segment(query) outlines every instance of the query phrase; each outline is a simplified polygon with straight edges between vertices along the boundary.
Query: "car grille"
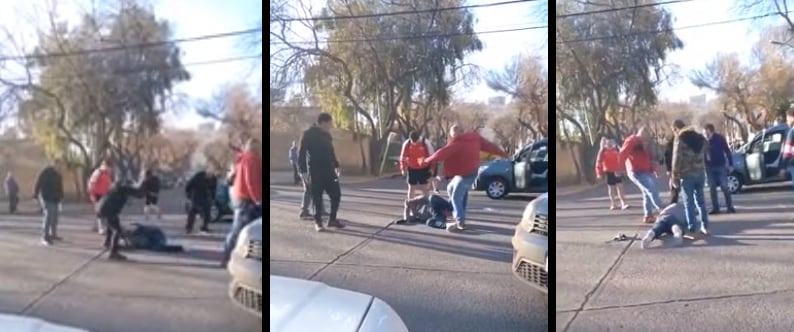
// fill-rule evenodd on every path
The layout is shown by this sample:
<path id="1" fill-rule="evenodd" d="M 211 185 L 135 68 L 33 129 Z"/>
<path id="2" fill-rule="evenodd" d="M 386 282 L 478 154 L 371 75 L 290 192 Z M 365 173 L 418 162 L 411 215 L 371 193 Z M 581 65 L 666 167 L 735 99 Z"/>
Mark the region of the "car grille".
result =
<path id="1" fill-rule="evenodd" d="M 534 219 L 532 227 L 530 233 L 538 234 L 544 236 L 548 236 L 548 215 L 543 215 L 537 214 Z"/>
<path id="2" fill-rule="evenodd" d="M 234 300 L 244 307 L 256 312 L 260 314 L 262 313 L 262 296 L 261 292 L 257 292 L 247 288 L 239 286 L 234 289 Z"/>
<path id="3" fill-rule="evenodd" d="M 249 243 L 246 258 L 253 259 L 261 261 L 262 259 L 262 241 L 260 240 L 250 240 Z"/>
<path id="4" fill-rule="evenodd" d="M 519 277 L 528 282 L 533 284 L 538 285 L 547 290 L 548 282 L 548 275 L 546 271 L 544 271 L 543 267 L 531 264 L 525 261 L 522 261 L 516 266 L 515 271 Z"/>

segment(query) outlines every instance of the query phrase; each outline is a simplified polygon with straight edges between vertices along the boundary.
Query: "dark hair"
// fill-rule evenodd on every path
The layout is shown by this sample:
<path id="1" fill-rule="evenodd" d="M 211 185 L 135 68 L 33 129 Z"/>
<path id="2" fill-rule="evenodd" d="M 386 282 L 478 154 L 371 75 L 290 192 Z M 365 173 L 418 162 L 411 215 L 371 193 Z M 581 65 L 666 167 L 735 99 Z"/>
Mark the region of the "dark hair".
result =
<path id="1" fill-rule="evenodd" d="M 677 119 L 673 121 L 672 126 L 677 129 L 681 129 L 685 127 L 686 125 L 684 121 L 680 119 Z"/>
<path id="2" fill-rule="evenodd" d="M 324 112 L 319 114 L 317 119 L 317 123 L 320 124 L 328 123 L 332 121 L 332 117 L 331 114 Z"/>
<path id="3" fill-rule="evenodd" d="M 789 108 L 786 112 L 786 115 L 789 116 L 794 117 L 794 107 Z"/>
<path id="4" fill-rule="evenodd" d="M 416 142 L 418 141 L 420 137 L 420 133 L 417 131 L 411 131 L 409 134 L 409 138 L 412 142 Z"/>
<path id="5" fill-rule="evenodd" d="M 709 123 L 704 126 L 704 128 L 705 130 L 713 132 L 715 131 L 715 126 L 713 124 Z"/>

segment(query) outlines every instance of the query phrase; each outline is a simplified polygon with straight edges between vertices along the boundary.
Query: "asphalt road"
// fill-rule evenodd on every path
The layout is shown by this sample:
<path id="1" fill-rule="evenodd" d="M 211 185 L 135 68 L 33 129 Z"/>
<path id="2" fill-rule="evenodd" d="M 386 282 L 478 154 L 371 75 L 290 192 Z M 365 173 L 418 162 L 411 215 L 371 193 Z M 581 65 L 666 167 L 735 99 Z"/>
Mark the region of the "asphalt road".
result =
<path id="1" fill-rule="evenodd" d="M 371 294 L 384 300 L 393 306 L 413 332 L 474 331 L 509 332 L 548 331 L 547 298 L 514 278 L 510 271 L 512 251 L 510 240 L 527 199 L 494 201 L 477 192 L 470 199 L 470 229 L 460 235 L 419 225 L 390 225 L 391 221 L 402 214 L 402 202 L 405 196 L 404 182 L 392 179 L 343 186 L 343 199 L 340 219 L 348 221 L 348 228 L 319 234 L 313 230 L 311 221 L 302 221 L 297 218 L 300 188 L 290 185 L 270 185 L 270 268 L 272 274 L 318 280 L 333 286 Z"/>
<path id="2" fill-rule="evenodd" d="M 205 236 L 187 236 L 183 234 L 184 216 L 179 214 L 181 201 L 169 199 L 180 195 L 164 195 L 165 219 L 159 224 L 171 234 L 169 241 L 186 247 L 186 253 L 165 255 L 138 251 L 126 253 L 132 260 L 124 263 L 110 262 L 100 255 L 101 237 L 88 231 L 92 222 L 87 205 L 65 205 L 59 233 L 65 240 L 51 247 L 40 246 L 40 218 L 34 214 L 34 205 L 30 202 L 23 202 L 23 214 L 12 216 L 0 214 L 0 313 L 28 315 L 97 332 L 137 332 L 144 331 L 173 332 L 196 331 L 215 332 L 219 331 L 242 332 L 260 331 L 262 321 L 237 309 L 227 297 L 228 272 L 218 267 L 222 233 Z M 122 220 L 125 224 L 142 220 L 140 202 L 136 203 L 126 209 Z M 215 230 L 223 231 L 227 225 L 213 225 Z"/>
<path id="3" fill-rule="evenodd" d="M 639 223 L 642 214 L 640 198 L 633 186 L 629 185 L 631 210 L 623 211 L 609 211 L 605 188 L 590 189 L 583 193 L 556 197 L 556 327 L 560 331 L 794 331 L 794 255 L 794 194 L 787 183 L 776 186 L 752 189 L 733 197 L 738 214 L 711 216 L 710 237 L 678 247 L 656 241 L 651 249 L 641 250 L 638 241 L 650 227 Z M 624 233 L 633 239 L 625 242 L 608 242 L 618 233 Z"/>

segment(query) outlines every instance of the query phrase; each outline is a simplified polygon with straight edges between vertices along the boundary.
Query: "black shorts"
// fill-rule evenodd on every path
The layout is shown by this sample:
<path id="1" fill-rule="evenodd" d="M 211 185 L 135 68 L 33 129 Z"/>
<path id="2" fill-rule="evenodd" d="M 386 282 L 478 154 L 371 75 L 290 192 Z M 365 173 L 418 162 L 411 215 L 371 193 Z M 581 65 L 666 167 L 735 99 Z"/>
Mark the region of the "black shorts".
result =
<path id="1" fill-rule="evenodd" d="M 617 175 L 613 172 L 605 172 L 606 180 L 607 185 L 612 186 L 622 183 L 622 176 Z"/>
<path id="2" fill-rule="evenodd" d="M 146 195 L 145 198 L 145 205 L 149 206 L 154 205 L 158 205 L 159 199 L 160 198 L 156 195 Z"/>
<path id="3" fill-rule="evenodd" d="M 430 167 L 420 169 L 408 169 L 407 174 L 407 183 L 410 185 L 424 185 L 428 184 L 428 182 L 431 176 Z"/>

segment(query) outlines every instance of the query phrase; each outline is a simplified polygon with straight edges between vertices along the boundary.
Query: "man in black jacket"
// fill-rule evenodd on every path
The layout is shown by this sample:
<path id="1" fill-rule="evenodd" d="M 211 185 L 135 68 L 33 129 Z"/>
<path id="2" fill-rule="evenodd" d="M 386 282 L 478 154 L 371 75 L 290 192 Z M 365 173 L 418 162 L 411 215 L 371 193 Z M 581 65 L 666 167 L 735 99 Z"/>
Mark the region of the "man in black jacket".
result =
<path id="1" fill-rule="evenodd" d="M 185 191 L 189 205 L 186 228 L 186 233 L 192 233 L 197 213 L 202 219 L 201 232 L 206 233 L 210 232 L 208 225 L 210 221 L 211 209 L 214 199 L 217 184 L 215 176 L 210 171 L 199 171 L 189 180 L 185 187 Z"/>
<path id="2" fill-rule="evenodd" d="M 314 217 L 316 231 L 325 230 L 322 223 L 323 205 L 323 193 L 327 193 L 330 199 L 331 209 L 327 226 L 341 228 L 345 226 L 336 218 L 341 200 L 341 190 L 339 182 L 339 163 L 335 155 L 332 137 L 330 133 L 332 126 L 332 116 L 327 113 L 321 113 L 315 125 L 303 132 L 300 143 L 298 160 L 301 177 L 311 192 L 312 200 L 315 206 Z"/>
<path id="3" fill-rule="evenodd" d="M 145 171 L 141 189 L 144 191 L 144 196 L 145 200 L 144 205 L 144 210 L 145 220 L 149 220 L 149 213 L 157 212 L 158 220 L 163 218 L 162 217 L 159 206 L 159 193 L 161 189 L 161 183 L 159 177 L 155 174 L 153 170 L 150 169 Z"/>
<path id="4" fill-rule="evenodd" d="M 144 192 L 141 188 L 142 183 L 136 186 L 129 185 L 123 182 L 116 182 L 110 189 L 107 194 L 102 197 L 98 204 L 98 215 L 107 227 L 105 234 L 104 247 L 109 250 L 109 259 L 114 260 L 126 260 L 126 257 L 119 253 L 119 243 L 122 233 L 122 229 L 119 216 L 125 206 L 130 196 L 140 198 L 144 197 Z"/>
<path id="5" fill-rule="evenodd" d="M 60 240 L 57 234 L 57 230 L 60 206 L 62 200 L 64 196 L 62 178 L 61 174 L 57 171 L 56 167 L 57 161 L 51 165 L 44 168 L 39 174 L 33 191 L 34 195 L 33 198 L 39 200 L 43 213 L 43 229 L 42 244 L 47 245 L 51 245 L 54 240 Z"/>

